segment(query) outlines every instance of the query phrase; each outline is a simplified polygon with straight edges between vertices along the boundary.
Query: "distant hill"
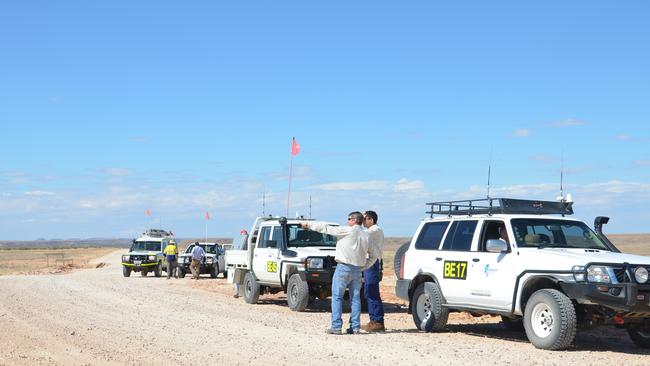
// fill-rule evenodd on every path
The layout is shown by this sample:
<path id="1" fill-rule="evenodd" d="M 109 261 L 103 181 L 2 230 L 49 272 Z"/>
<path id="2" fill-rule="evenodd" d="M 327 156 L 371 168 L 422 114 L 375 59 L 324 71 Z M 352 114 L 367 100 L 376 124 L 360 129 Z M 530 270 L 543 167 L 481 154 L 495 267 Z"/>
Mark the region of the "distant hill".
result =
<path id="1" fill-rule="evenodd" d="M 131 247 L 132 239 L 120 238 L 110 239 L 112 238 L 90 238 L 88 239 L 41 239 L 29 241 L 18 241 L 0 240 L 0 249 L 26 249 L 69 248 L 107 247 L 126 248 Z M 206 238 L 175 238 L 181 248 L 185 248 L 190 243 L 198 241 L 203 242 Z M 232 238 L 208 238 L 208 242 L 228 243 L 232 243 Z"/>

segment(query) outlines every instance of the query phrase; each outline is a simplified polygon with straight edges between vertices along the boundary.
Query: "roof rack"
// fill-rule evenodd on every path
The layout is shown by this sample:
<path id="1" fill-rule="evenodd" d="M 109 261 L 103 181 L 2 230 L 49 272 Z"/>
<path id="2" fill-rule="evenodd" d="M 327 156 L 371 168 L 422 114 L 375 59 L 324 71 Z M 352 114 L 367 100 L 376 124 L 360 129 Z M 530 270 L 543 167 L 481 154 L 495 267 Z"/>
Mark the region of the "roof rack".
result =
<path id="1" fill-rule="evenodd" d="M 172 236 L 172 234 L 171 233 L 161 229 L 148 229 L 142 234 L 152 237 L 160 238 L 168 236 Z"/>
<path id="2" fill-rule="evenodd" d="M 434 215 L 445 215 L 449 216 L 458 215 L 466 215 L 471 216 L 477 214 L 552 214 L 569 215 L 573 214 L 572 201 L 549 201 L 529 200 L 505 198 L 486 198 L 484 199 L 464 200 L 431 202 L 426 204 L 431 206 L 431 210 L 426 212 L 432 219 Z"/>

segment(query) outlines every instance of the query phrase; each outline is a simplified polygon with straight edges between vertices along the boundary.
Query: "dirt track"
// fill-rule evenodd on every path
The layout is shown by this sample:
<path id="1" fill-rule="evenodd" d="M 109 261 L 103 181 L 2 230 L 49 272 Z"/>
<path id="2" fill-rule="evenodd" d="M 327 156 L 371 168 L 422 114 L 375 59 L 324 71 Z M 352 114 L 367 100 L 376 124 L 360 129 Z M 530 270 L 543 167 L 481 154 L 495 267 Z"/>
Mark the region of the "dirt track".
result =
<path id="1" fill-rule="evenodd" d="M 95 365 L 222 364 L 281 364 L 298 363 L 323 365 L 340 364 L 362 365 L 373 364 L 468 364 L 555 364 L 650 365 L 650 352 L 636 348 L 623 331 L 610 328 L 578 333 L 574 347 L 567 351 L 555 352 L 537 350 L 527 342 L 524 334 L 504 330 L 496 317 L 471 318 L 468 314 L 452 314 L 448 333 L 427 334 L 416 331 L 410 316 L 397 302 L 390 299 L 386 309 L 387 333 L 333 336 L 323 334 L 329 323 L 328 303 L 320 300 L 315 308 L 303 313 L 290 312 L 281 296 L 263 297 L 260 305 L 250 305 L 231 297 L 232 287 L 222 279 L 180 280 L 148 277 L 143 278 L 136 274 L 129 278 L 122 278 L 119 262 L 121 252 L 116 252 L 98 260 L 109 264 L 103 268 L 83 270 L 61 275 L 0 276 L 0 365 Z"/>

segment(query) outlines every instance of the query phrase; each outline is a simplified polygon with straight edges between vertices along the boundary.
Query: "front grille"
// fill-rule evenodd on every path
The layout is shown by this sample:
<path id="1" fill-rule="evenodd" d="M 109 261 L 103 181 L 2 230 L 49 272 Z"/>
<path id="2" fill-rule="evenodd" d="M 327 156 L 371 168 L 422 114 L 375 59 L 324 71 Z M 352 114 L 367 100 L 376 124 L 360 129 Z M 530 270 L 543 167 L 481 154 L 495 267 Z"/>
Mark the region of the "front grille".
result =
<path id="1" fill-rule="evenodd" d="M 621 283 L 631 282 L 626 270 L 624 269 L 626 268 L 614 268 L 614 272 L 617 280 L 620 284 Z"/>

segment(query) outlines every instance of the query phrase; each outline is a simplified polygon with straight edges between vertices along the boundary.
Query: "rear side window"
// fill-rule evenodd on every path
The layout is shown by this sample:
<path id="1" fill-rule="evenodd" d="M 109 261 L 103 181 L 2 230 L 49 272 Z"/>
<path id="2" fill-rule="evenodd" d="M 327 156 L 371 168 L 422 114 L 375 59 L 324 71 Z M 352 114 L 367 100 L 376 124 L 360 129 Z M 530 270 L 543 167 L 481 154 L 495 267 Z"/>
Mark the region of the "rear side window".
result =
<path id="1" fill-rule="evenodd" d="M 466 221 L 457 221 L 453 223 L 449 230 L 449 232 L 445 239 L 442 250 L 459 251 L 470 251 L 472 241 L 477 224 L 476 220 Z"/>
<path id="2" fill-rule="evenodd" d="M 449 225 L 449 222 L 446 221 L 442 222 L 436 222 L 426 223 L 423 227 L 419 235 L 415 245 L 415 249 L 432 250 L 437 250 L 439 247 L 443 236 L 446 230 Z"/>

